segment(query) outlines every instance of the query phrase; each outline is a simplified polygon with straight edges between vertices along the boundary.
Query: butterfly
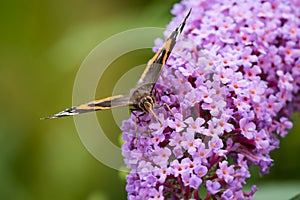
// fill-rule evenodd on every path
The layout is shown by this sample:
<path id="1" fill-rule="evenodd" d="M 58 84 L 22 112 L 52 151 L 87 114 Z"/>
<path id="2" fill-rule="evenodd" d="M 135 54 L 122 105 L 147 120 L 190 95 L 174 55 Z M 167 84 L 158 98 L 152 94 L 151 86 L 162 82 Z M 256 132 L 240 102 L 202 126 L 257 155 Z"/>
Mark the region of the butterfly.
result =
<path id="1" fill-rule="evenodd" d="M 140 111 L 146 114 L 151 113 L 158 119 L 154 112 L 153 113 L 153 108 L 156 102 L 154 92 L 154 87 L 166 62 L 170 55 L 179 37 L 183 30 L 187 20 L 191 12 L 191 8 L 180 25 L 172 32 L 166 41 L 162 48 L 160 48 L 147 65 L 143 73 L 137 83 L 137 85 L 132 91 L 130 95 L 122 95 L 112 96 L 104 99 L 96 100 L 76 106 L 67 109 L 51 116 L 43 118 L 41 119 L 50 119 L 62 117 L 67 116 L 71 116 L 94 111 L 111 109 L 116 107 L 129 106 L 133 107 L 130 111 Z"/>

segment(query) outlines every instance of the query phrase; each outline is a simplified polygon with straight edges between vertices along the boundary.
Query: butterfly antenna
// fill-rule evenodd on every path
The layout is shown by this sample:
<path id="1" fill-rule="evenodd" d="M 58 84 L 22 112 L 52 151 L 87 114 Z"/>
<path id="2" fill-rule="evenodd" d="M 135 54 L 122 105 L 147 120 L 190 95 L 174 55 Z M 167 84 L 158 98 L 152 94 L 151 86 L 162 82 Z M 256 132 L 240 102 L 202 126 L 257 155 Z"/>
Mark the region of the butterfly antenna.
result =
<path id="1" fill-rule="evenodd" d="M 170 107 L 167 103 L 163 103 L 163 107 L 164 105 L 168 110 L 170 112 L 171 116 L 174 116 L 174 114 Z"/>

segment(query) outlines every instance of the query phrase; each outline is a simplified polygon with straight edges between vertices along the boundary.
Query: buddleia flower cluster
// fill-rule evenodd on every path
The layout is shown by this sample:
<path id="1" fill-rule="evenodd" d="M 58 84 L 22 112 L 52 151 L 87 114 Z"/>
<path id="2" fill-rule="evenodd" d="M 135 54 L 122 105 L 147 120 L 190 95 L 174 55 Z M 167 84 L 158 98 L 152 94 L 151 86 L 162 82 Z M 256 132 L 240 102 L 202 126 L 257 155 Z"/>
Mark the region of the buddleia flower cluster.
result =
<path id="1" fill-rule="evenodd" d="M 126 178 L 127 184 L 128 199 L 252 199 L 257 189 L 254 185 L 250 191 L 246 191 L 243 187 L 251 175 L 249 171 L 251 166 L 258 166 L 262 175 L 268 173 L 273 161 L 270 157 L 270 152 L 279 147 L 279 139 L 286 136 L 288 130 L 292 128 L 292 123 L 289 119 L 293 111 L 299 111 L 300 61 L 300 3 L 295 0 L 184 0 L 180 3 L 175 4 L 171 12 L 175 15 L 165 31 L 166 38 L 178 26 L 191 7 L 192 11 L 182 34 L 167 62 L 155 87 L 156 93 L 157 105 L 168 105 L 170 110 L 163 106 L 154 107 L 158 120 L 150 114 L 142 116 L 138 124 L 134 115 L 123 123 L 122 127 L 124 143 L 122 149 L 125 162 L 130 171 Z M 154 50 L 156 51 L 163 45 L 163 40 L 157 38 Z"/>

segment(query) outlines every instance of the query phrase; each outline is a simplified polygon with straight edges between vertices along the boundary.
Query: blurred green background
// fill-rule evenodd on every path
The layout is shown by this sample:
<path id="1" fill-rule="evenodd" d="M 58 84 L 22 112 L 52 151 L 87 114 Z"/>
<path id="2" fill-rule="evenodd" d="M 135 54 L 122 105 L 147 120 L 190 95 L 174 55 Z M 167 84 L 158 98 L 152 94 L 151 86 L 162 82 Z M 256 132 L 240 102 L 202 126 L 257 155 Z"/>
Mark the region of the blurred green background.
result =
<path id="1" fill-rule="evenodd" d="M 0 20 L 1 24 L 0 39 L 0 88 L 1 94 L 0 103 L 1 107 L 0 126 L 0 199 L 37 200 L 78 200 L 126 199 L 125 182 L 118 172 L 103 165 L 91 156 L 82 144 L 77 134 L 72 117 L 58 120 L 40 121 L 39 118 L 56 112 L 69 107 L 72 103 L 72 92 L 74 79 L 81 63 L 90 51 L 99 43 L 112 35 L 128 29 L 147 26 L 164 27 L 171 19 L 170 10 L 175 0 L 112 0 L 108 1 L 100 0 L 76 0 L 70 1 L 46 0 L 42 1 L 32 0 L 24 1 L 18 0 L 14 1 L 2 0 L 0 4 Z M 249 183 L 257 183 L 260 188 L 256 199 L 263 199 L 272 195 L 284 199 L 300 191 L 300 155 L 299 116 L 294 115 L 295 127 L 287 137 L 281 141 L 281 149 L 275 151 L 272 155 L 275 160 L 275 164 L 271 169 L 271 173 L 260 179 L 256 169 L 252 170 L 255 174 Z M 113 64 L 112 68 L 123 69 L 107 71 L 106 79 L 111 80 L 107 85 L 105 79 L 101 81 L 102 85 L 99 97 L 110 96 L 115 82 L 128 68 L 147 62 L 152 54 L 150 49 L 143 51 L 136 51 L 122 57 L 120 61 Z M 99 115 L 99 120 L 103 120 L 111 133 L 110 138 L 117 145 L 120 131 L 113 121 L 110 111 L 104 111 Z"/>

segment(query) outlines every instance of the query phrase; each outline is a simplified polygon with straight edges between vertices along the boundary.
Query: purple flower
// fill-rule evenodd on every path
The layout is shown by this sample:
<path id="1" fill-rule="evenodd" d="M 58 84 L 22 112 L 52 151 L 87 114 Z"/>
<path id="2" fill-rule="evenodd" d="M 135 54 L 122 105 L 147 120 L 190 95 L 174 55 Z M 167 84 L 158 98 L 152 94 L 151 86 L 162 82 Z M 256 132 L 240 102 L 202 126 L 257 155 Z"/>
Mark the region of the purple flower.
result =
<path id="1" fill-rule="evenodd" d="M 167 62 L 154 89 L 158 91 L 156 97 L 157 105 L 168 104 L 175 116 L 162 107 L 153 109 L 162 124 L 157 121 L 151 114 L 141 117 L 141 123 L 136 124 L 135 115 L 123 122 L 122 129 L 124 142 L 122 149 L 124 160 L 130 172 L 127 176 L 127 185 L 128 199 L 252 199 L 257 189 L 254 185 L 250 193 L 244 192 L 243 188 L 250 175 L 251 166 L 258 166 L 261 174 L 268 173 L 273 161 L 270 156 L 270 152 L 279 147 L 279 137 L 285 137 L 293 125 L 290 119 L 292 112 L 300 110 L 300 14 L 298 1 L 272 0 L 258 1 L 214 0 L 210 1 L 198 0 L 182 0 L 182 2 L 174 5 L 172 12 L 175 16 L 166 29 L 165 35 L 169 36 L 170 32 L 177 26 L 191 7 L 192 11 L 181 36 Z M 163 45 L 163 40 L 156 40 L 154 50 L 156 51 Z M 205 196 L 197 192 L 202 185 L 206 192 Z M 138 129 L 139 139 L 134 137 Z"/>
<path id="2" fill-rule="evenodd" d="M 184 154 L 183 153 L 183 149 L 180 147 L 175 147 L 172 151 L 175 157 L 179 159 L 180 158 L 182 158 Z"/>
<path id="3" fill-rule="evenodd" d="M 169 157 L 171 154 L 171 150 L 167 148 L 161 148 L 157 147 L 153 153 L 152 156 L 154 164 L 159 165 L 157 166 L 163 167 L 167 166 L 169 162 Z"/>
<path id="4" fill-rule="evenodd" d="M 233 199 L 233 193 L 230 189 L 226 189 L 228 190 L 225 190 L 221 197 L 221 198 L 225 200 L 229 200 Z"/>
<path id="5" fill-rule="evenodd" d="M 267 87 L 266 82 L 260 81 L 261 82 L 250 83 L 248 92 L 250 95 L 251 100 L 255 103 L 260 103 L 261 101 L 261 95 L 263 95 L 264 94 Z"/>
<path id="6" fill-rule="evenodd" d="M 212 150 L 207 148 L 206 148 L 204 143 L 200 143 L 197 149 L 197 151 L 192 154 L 193 158 L 200 163 L 206 163 L 208 162 L 207 159 L 208 158 L 210 157 Z"/>
<path id="7" fill-rule="evenodd" d="M 264 149 L 268 148 L 269 144 L 269 140 L 268 135 L 267 135 L 265 130 L 263 129 L 258 132 L 254 132 L 254 136 L 255 144 L 257 149 Z"/>
<path id="8" fill-rule="evenodd" d="M 190 187 L 194 188 L 196 191 L 202 183 L 202 179 L 193 174 L 190 179 L 189 183 Z"/>
<path id="9" fill-rule="evenodd" d="M 163 192 L 163 186 L 161 185 L 158 190 L 153 190 L 151 191 L 150 196 L 151 196 L 153 197 L 148 199 L 151 200 L 149 199 L 153 200 L 162 200 L 164 199 Z"/>
<path id="10" fill-rule="evenodd" d="M 205 120 L 201 118 L 198 118 L 195 120 L 191 117 L 187 119 L 186 118 L 185 123 L 187 123 L 189 127 L 187 128 L 187 132 L 191 134 L 194 133 L 201 133 L 203 130 L 204 129 L 202 125 L 204 124 Z"/>
<path id="11" fill-rule="evenodd" d="M 223 134 L 225 130 L 227 133 L 228 131 L 228 133 L 234 129 L 234 126 L 230 123 L 228 123 L 228 120 L 231 118 L 229 114 L 224 113 L 218 118 L 214 118 L 216 117 L 212 118 L 213 125 L 214 123 L 218 130 L 220 130 Z"/>
<path id="12" fill-rule="evenodd" d="M 230 183 L 233 180 L 234 170 L 233 166 L 229 166 L 228 168 L 228 162 L 226 161 L 222 161 L 224 162 L 219 163 L 219 169 L 217 169 L 216 173 L 219 179 L 223 179 L 226 183 Z"/>
<path id="13" fill-rule="evenodd" d="M 206 175 L 208 171 L 207 167 L 202 165 L 199 165 L 195 167 L 194 171 L 197 176 L 202 177 Z"/>
<path id="14" fill-rule="evenodd" d="M 184 171 L 184 167 L 180 164 L 178 160 L 173 160 L 175 161 L 171 162 L 170 166 L 172 170 L 174 176 L 177 177 L 183 173 Z"/>
<path id="15" fill-rule="evenodd" d="M 183 142 L 181 143 L 184 150 L 185 149 L 189 154 L 193 154 L 196 151 L 198 146 L 200 145 L 198 144 L 202 142 L 201 141 L 200 139 L 194 139 L 194 134 L 191 134 L 187 132 L 184 132 L 183 135 Z"/>
<path id="16" fill-rule="evenodd" d="M 182 173 L 182 179 L 184 186 L 189 186 L 190 182 L 191 174 L 189 172 L 185 171 Z"/>
<path id="17" fill-rule="evenodd" d="M 169 119 L 167 123 L 167 125 L 171 128 L 176 130 L 176 132 L 181 132 L 186 126 L 187 125 L 183 122 L 183 118 L 182 114 L 178 113 L 176 113 L 174 117 L 174 119 Z"/>
<path id="18" fill-rule="evenodd" d="M 215 193 L 219 192 L 219 190 L 221 186 L 219 182 L 214 182 L 210 180 L 209 179 L 206 183 L 206 187 L 208 191 L 212 194 L 217 194 Z"/>
<path id="19" fill-rule="evenodd" d="M 276 122 L 277 127 L 277 131 L 278 133 L 281 137 L 285 137 L 287 133 L 287 130 L 292 128 L 293 126 L 292 122 L 288 121 L 289 120 L 285 117 L 281 117 L 283 118 L 280 118 L 279 122 Z"/>
<path id="20" fill-rule="evenodd" d="M 247 122 L 249 121 L 245 118 L 242 118 L 239 122 L 240 128 L 241 130 L 241 134 L 247 138 L 248 139 L 252 139 L 253 137 L 253 135 L 256 129 L 256 125 L 252 122 Z"/>
<path id="21" fill-rule="evenodd" d="M 214 121 L 210 121 L 206 123 L 208 123 L 208 128 L 206 129 L 204 129 L 203 134 L 204 135 L 215 138 L 220 136 L 221 135 L 223 131 L 221 127 L 218 126 L 214 126 L 216 125 L 212 122 Z"/>
<path id="22" fill-rule="evenodd" d="M 216 152 L 223 147 L 223 143 L 221 139 L 215 137 L 213 138 L 209 141 L 209 147 L 215 152 Z"/>

